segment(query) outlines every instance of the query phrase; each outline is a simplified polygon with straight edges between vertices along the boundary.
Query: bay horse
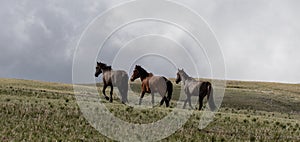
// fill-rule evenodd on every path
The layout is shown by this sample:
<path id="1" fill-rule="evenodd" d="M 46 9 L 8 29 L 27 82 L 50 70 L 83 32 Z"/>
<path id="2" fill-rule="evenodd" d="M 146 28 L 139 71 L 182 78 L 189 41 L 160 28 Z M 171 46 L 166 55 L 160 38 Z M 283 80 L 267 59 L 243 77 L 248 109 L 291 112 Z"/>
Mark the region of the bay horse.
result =
<path id="1" fill-rule="evenodd" d="M 112 70 L 111 66 L 107 66 L 105 63 L 97 62 L 95 77 L 98 77 L 102 72 L 103 74 L 103 88 L 102 92 L 106 100 L 108 100 L 111 102 L 113 102 L 112 93 L 113 95 L 113 88 L 114 86 L 117 87 L 120 93 L 122 101 L 124 104 L 129 101 L 127 100 L 128 88 L 128 83 L 129 77 L 127 73 L 125 71 L 121 70 Z M 112 87 L 111 88 L 110 93 L 110 98 L 106 95 L 105 91 L 108 86 Z"/>
<path id="2" fill-rule="evenodd" d="M 176 84 L 178 84 L 181 80 L 183 83 L 184 87 L 184 91 L 187 96 L 187 98 L 184 103 L 183 108 L 185 108 L 187 102 L 188 102 L 190 107 L 193 108 L 191 104 L 191 96 L 199 96 L 199 108 L 197 109 L 201 110 L 203 105 L 203 100 L 206 95 L 207 97 L 208 103 L 211 110 L 214 111 L 216 107 L 214 102 L 213 95 L 213 90 L 212 85 L 211 83 L 206 81 L 206 82 L 197 81 L 191 77 L 190 77 L 185 73 L 183 69 L 182 70 L 178 69 L 176 80 Z"/>
<path id="3" fill-rule="evenodd" d="M 154 105 L 154 93 L 158 93 L 161 95 L 162 99 L 160 102 L 160 106 L 163 105 L 164 101 L 166 103 L 166 107 L 169 107 L 171 98 L 172 96 L 173 89 L 173 85 L 170 80 L 162 76 L 155 76 L 151 73 L 149 73 L 139 65 L 136 65 L 130 80 L 132 81 L 132 82 L 138 78 L 140 78 L 140 79 L 142 83 L 141 95 L 140 96 L 139 104 L 140 106 L 145 93 L 151 93 L 152 97 L 152 105 Z M 167 93 L 167 97 L 166 95 Z"/>

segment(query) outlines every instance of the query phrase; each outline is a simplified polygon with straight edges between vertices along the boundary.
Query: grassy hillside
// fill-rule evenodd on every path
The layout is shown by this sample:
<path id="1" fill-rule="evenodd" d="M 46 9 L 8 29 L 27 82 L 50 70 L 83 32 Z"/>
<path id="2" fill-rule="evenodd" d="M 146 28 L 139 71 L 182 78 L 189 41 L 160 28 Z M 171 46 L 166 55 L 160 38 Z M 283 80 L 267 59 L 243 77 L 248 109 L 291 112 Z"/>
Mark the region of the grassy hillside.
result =
<path id="1" fill-rule="evenodd" d="M 213 122 L 206 128 L 202 130 L 198 130 L 198 122 L 202 112 L 197 110 L 185 125 L 175 133 L 162 141 L 254 141 L 300 141 L 300 85 L 275 83 L 253 82 L 228 81 L 224 99 L 222 105 Z M 7 79 L 0 79 L 0 141 L 35 141 L 39 140 L 48 141 L 58 140 L 71 141 L 75 140 L 94 141 L 112 141 L 102 135 L 89 124 L 82 115 L 74 97 L 72 85 L 34 81 Z M 132 122 L 139 123 L 148 123 L 159 119 L 168 114 L 172 108 L 159 107 L 155 107 L 151 109 L 141 110 L 137 109 L 121 104 L 117 100 L 112 103 L 104 102 L 111 112 L 112 112 L 121 119 Z M 178 95 L 179 86 L 175 86 L 174 96 Z"/>

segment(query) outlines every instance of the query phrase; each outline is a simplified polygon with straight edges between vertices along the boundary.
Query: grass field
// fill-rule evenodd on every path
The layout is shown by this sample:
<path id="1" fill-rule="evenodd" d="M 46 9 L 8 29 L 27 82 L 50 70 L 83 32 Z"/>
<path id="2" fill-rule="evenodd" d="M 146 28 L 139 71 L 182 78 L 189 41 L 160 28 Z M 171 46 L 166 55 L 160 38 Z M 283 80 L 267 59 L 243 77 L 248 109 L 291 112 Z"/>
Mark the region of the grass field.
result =
<path id="1" fill-rule="evenodd" d="M 257 82 L 228 81 L 226 90 L 222 105 L 212 123 L 202 130 L 198 130 L 198 124 L 202 111 L 195 111 L 192 116 L 186 124 L 169 137 L 161 141 L 300 141 L 300 84 L 288 84 Z M 83 116 L 76 102 L 73 91 L 72 85 L 64 84 L 12 79 L 0 79 L 0 141 L 82 141 L 111 141 L 110 139 L 102 135 L 87 122 Z M 116 100 L 112 103 L 103 101 L 109 109 L 112 112 L 121 119 L 132 122 L 139 123 L 148 123 L 159 119 L 168 114 L 172 108 L 160 107 L 156 107 L 149 109 L 140 110 L 121 104 L 119 100 Z M 178 93 L 180 86 L 176 85 L 174 95 L 175 97 Z"/>

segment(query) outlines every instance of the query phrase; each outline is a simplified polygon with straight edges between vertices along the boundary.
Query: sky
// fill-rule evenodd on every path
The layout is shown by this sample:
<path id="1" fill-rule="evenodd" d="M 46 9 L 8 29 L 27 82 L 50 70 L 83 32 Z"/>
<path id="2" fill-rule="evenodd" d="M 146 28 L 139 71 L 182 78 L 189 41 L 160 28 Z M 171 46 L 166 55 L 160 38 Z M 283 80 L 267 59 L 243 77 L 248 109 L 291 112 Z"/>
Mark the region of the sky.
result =
<path id="1" fill-rule="evenodd" d="M 213 0 L 177 0 L 176 2 L 183 4 L 198 13 L 207 23 L 215 35 L 218 41 L 223 54 L 224 61 L 226 68 L 226 79 L 233 80 L 270 81 L 275 82 L 300 83 L 300 62 L 299 58 L 300 48 L 300 8 L 299 10 L 300 1 L 296 0 L 225 0 L 221 1 Z M 78 42 L 82 34 L 91 22 L 100 14 L 116 5 L 128 1 L 120 0 L 26 0 L 21 1 L 13 0 L 2 0 L 0 6 L 0 26 L 1 30 L 0 35 L 0 78 L 15 78 L 70 83 L 72 82 L 72 69 L 74 53 Z M 133 36 L 135 34 L 128 31 L 115 36 L 116 40 L 112 40 L 107 46 L 116 44 L 121 45 L 123 40 Z M 153 43 L 164 43 L 169 44 L 169 42 L 163 38 L 152 38 L 147 39 L 141 39 L 139 42 L 151 39 Z M 176 40 L 185 40 L 186 37 L 182 35 L 174 29 L 174 35 Z M 151 23 L 139 25 L 143 29 L 151 29 Z M 160 26 L 160 32 L 170 30 L 168 27 Z M 150 70 L 162 73 L 164 70 L 157 68 Z M 151 5 L 155 11 L 155 6 Z M 140 60 L 140 65 L 144 62 Z M 166 76 L 171 77 L 170 73 Z M 152 25 L 153 28 L 158 25 Z"/>

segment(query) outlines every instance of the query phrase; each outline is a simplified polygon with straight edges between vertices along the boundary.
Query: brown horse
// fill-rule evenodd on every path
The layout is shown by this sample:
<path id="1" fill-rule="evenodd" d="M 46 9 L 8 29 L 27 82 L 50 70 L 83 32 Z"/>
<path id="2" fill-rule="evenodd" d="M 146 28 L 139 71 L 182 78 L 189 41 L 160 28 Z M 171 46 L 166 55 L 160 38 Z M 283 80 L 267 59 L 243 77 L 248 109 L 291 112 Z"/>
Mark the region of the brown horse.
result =
<path id="1" fill-rule="evenodd" d="M 210 82 L 203 82 L 197 81 L 186 74 L 182 68 L 182 70 L 178 69 L 176 81 L 176 85 L 177 84 L 181 81 L 183 82 L 184 87 L 184 91 L 187 96 L 187 99 L 185 100 L 183 108 L 185 108 L 187 102 L 189 102 L 189 105 L 192 109 L 191 100 L 191 96 L 199 96 L 199 108 L 198 108 L 200 111 L 203 105 L 203 100 L 206 95 L 207 95 L 208 103 L 211 110 L 214 111 L 216 107 L 214 102 L 213 95 L 213 90 L 212 86 Z"/>
<path id="2" fill-rule="evenodd" d="M 144 69 L 140 66 L 136 65 L 130 80 L 133 81 L 139 77 L 142 83 L 142 90 L 139 103 L 140 105 L 145 94 L 146 93 L 151 93 L 152 97 L 152 103 L 154 106 L 154 93 L 158 93 L 161 95 L 162 99 L 160 103 L 160 105 L 163 105 L 164 101 L 166 103 L 166 107 L 169 107 L 169 103 L 171 99 L 173 90 L 173 85 L 170 80 L 162 76 L 155 76 L 151 73 L 149 73 Z M 166 97 L 166 93 L 168 93 L 167 95 Z"/>
<path id="3" fill-rule="evenodd" d="M 119 70 L 115 70 L 117 71 L 112 70 L 111 66 L 107 66 L 106 64 L 99 62 L 97 62 L 96 72 L 95 73 L 95 77 L 98 77 L 102 72 L 103 74 L 103 91 L 102 89 L 103 94 L 108 101 L 109 99 L 111 103 L 113 100 L 112 96 L 113 92 L 113 86 L 116 86 L 118 89 L 120 93 L 122 101 L 122 103 L 126 103 L 127 102 L 128 84 L 128 79 L 129 79 L 128 75 L 125 71 Z M 105 91 L 108 86 L 112 87 L 111 88 L 110 95 L 110 99 L 105 93 Z"/>

